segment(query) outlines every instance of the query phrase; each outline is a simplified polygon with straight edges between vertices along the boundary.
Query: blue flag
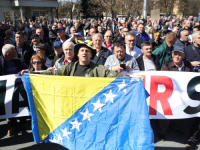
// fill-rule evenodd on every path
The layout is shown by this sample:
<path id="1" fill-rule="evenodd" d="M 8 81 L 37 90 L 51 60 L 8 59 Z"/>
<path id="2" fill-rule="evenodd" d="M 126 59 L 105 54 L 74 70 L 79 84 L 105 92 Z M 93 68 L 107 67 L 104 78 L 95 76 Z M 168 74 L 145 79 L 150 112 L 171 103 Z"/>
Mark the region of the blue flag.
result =
<path id="1" fill-rule="evenodd" d="M 200 12 L 198 16 L 198 21 L 200 21 Z"/>
<path id="2" fill-rule="evenodd" d="M 123 78 L 92 78 L 51 76 L 35 75 L 24 75 L 24 82 L 28 96 L 32 119 L 33 135 L 37 144 L 41 141 L 48 143 L 57 143 L 71 150 L 154 150 L 154 137 L 150 122 L 146 99 L 149 95 L 144 88 L 141 79 Z M 80 105 L 80 108 L 69 117 L 70 118 L 61 117 L 61 113 L 66 111 L 68 114 L 72 112 L 68 110 L 70 103 L 74 103 L 73 107 Z M 84 103 L 83 101 L 89 97 L 86 92 L 93 93 L 97 88 L 97 93 Z M 62 119 L 66 120 L 58 124 L 47 116 L 57 117 L 58 122 Z M 51 98 L 49 93 L 56 94 Z M 49 128 L 53 124 L 54 129 Z M 79 83 L 77 86 L 74 82 Z M 50 125 L 46 125 L 51 121 Z M 60 101 L 64 98 L 63 102 Z M 90 84 L 92 87 L 90 90 Z M 67 94 L 65 91 L 67 88 Z M 52 107 L 50 105 L 52 101 Z M 58 91 L 55 93 L 52 92 Z"/>

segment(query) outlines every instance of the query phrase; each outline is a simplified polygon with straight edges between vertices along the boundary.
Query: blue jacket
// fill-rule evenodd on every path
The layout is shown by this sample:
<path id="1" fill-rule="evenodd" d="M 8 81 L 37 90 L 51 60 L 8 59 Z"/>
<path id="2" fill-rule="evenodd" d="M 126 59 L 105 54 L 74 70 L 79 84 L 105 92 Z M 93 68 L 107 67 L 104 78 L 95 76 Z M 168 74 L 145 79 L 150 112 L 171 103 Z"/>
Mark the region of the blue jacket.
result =
<path id="1" fill-rule="evenodd" d="M 149 37 L 147 33 L 145 32 L 142 33 L 142 34 L 137 31 L 135 31 L 136 35 L 136 46 L 141 49 L 141 44 L 145 41 L 149 41 Z"/>
<path id="2" fill-rule="evenodd" d="M 140 37 L 145 41 L 149 41 L 149 37 L 147 33 L 145 32 L 141 33 L 143 34 L 139 33 L 137 30 L 135 31 L 136 35 L 141 35 L 139 34 L 143 35 Z"/>
<path id="3" fill-rule="evenodd" d="M 25 69 L 28 69 L 28 66 L 24 63 L 18 58 L 15 58 L 12 60 L 16 66 L 18 71 L 17 70 L 16 74 L 21 71 Z M 9 74 L 5 65 L 5 62 L 3 56 L 0 56 L 0 76 L 7 75 Z"/>

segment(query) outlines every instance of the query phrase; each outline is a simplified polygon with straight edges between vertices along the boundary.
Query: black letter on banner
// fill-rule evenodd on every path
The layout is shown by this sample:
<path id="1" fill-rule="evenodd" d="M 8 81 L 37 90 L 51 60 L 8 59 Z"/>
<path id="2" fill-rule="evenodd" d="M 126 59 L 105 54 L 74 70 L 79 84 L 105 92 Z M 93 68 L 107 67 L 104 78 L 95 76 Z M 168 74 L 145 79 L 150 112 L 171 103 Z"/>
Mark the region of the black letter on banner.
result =
<path id="1" fill-rule="evenodd" d="M 1 81 L 0 82 L 0 115 L 5 115 L 5 104 L 4 104 L 6 92 L 6 86 L 7 80 L 3 80 Z"/>
<path id="2" fill-rule="evenodd" d="M 190 99 L 197 101 L 200 101 L 200 92 L 196 92 L 195 87 L 196 86 L 200 84 L 200 76 L 196 76 L 198 77 L 194 77 L 193 80 L 192 78 L 188 84 L 187 88 L 187 92 Z M 184 111 L 185 113 L 190 114 L 195 114 L 199 112 L 200 112 L 200 105 L 196 107 L 194 107 L 188 106 Z"/>
<path id="3" fill-rule="evenodd" d="M 24 88 L 23 84 L 21 80 L 21 78 L 17 78 L 15 81 L 15 85 L 13 94 L 12 103 L 12 113 L 19 113 L 19 108 L 22 107 L 28 107 L 29 109 L 27 94 Z M 21 94 L 21 95 L 24 100 L 25 101 L 19 101 L 19 94 Z"/>

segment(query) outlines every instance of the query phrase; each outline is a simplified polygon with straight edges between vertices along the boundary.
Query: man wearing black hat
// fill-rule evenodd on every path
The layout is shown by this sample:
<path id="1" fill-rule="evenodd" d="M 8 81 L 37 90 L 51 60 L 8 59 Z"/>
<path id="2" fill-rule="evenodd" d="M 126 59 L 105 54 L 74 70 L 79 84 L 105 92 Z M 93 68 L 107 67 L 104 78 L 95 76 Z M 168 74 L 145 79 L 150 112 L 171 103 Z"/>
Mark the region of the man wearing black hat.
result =
<path id="1" fill-rule="evenodd" d="M 45 45 L 40 43 L 40 44 L 37 45 L 36 49 L 36 53 L 40 53 L 44 56 L 45 60 L 45 62 L 47 57 L 45 53 L 46 49 L 46 46 Z"/>
<path id="2" fill-rule="evenodd" d="M 68 38 L 69 40 L 69 36 L 66 34 L 65 33 L 65 28 L 61 26 L 62 27 L 60 27 L 56 29 L 57 35 L 58 36 L 56 40 L 57 41 L 61 41 L 63 44 Z"/>
<path id="3" fill-rule="evenodd" d="M 39 35 L 35 34 L 32 34 L 30 38 L 31 40 L 31 44 L 29 45 L 33 48 L 34 52 L 36 52 L 36 48 L 37 46 L 40 42 L 40 40 Z"/>
<path id="4" fill-rule="evenodd" d="M 45 45 L 46 48 L 44 49 L 46 49 L 45 54 L 47 56 L 51 55 L 53 52 L 52 48 L 47 44 L 41 42 L 40 37 L 39 39 L 39 35 L 35 34 L 32 34 L 30 40 L 31 38 L 31 42 L 30 46 L 33 48 L 34 52 L 36 52 L 36 48 L 39 43 L 40 45 L 40 43 Z"/>

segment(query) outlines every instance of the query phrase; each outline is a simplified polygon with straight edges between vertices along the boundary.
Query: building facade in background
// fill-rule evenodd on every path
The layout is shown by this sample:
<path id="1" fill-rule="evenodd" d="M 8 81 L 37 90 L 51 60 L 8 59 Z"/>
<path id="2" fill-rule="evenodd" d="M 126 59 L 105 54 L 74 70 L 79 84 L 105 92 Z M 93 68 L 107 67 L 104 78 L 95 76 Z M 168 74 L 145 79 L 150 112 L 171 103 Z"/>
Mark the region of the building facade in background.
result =
<path id="1" fill-rule="evenodd" d="M 58 3 L 57 0 L 1 0 L 0 5 L 0 21 L 11 21 L 15 22 L 22 21 L 26 21 L 30 19 L 34 21 L 35 20 L 45 19 L 46 17 L 46 20 L 53 20 L 54 16 L 53 15 L 53 8 L 58 7 Z"/>

